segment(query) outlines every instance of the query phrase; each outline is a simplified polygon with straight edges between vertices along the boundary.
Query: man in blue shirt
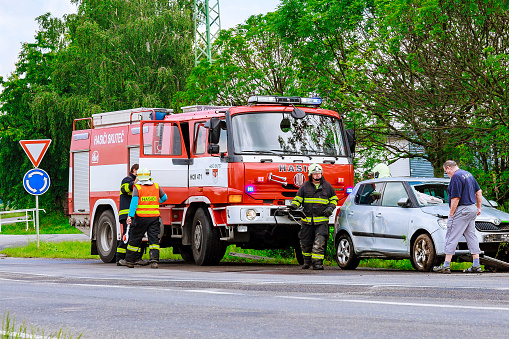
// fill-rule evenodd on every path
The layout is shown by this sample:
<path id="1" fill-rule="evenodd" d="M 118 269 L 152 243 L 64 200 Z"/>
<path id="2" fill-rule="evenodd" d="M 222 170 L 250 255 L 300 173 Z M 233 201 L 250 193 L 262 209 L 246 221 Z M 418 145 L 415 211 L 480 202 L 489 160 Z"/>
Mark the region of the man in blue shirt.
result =
<path id="1" fill-rule="evenodd" d="M 459 168 L 454 160 L 447 160 L 443 166 L 444 170 L 451 179 L 448 189 L 450 211 L 447 225 L 447 229 L 445 243 L 445 260 L 443 265 L 434 267 L 433 271 L 441 273 L 450 273 L 450 263 L 460 238 L 464 236 L 473 259 L 473 266 L 464 270 L 465 273 L 482 273 L 482 269 L 479 262 L 479 256 L 480 252 L 479 243 L 475 233 L 475 217 L 481 213 L 481 207 L 482 191 L 472 174 Z"/>

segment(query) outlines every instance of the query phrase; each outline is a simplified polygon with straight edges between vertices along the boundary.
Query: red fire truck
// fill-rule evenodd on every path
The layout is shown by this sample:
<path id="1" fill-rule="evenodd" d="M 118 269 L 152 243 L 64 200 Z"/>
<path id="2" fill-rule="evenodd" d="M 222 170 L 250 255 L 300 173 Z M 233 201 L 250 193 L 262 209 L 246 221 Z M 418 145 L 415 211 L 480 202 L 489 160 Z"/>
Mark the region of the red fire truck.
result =
<path id="1" fill-rule="evenodd" d="M 174 114 L 168 109 L 136 109 L 95 114 L 90 118 L 76 120 L 88 120 L 87 129 L 73 130 L 70 153 L 69 206 L 71 225 L 90 227 L 91 253 L 98 254 L 104 262 L 114 262 L 117 243 L 120 238 L 118 211 L 120 182 L 128 173 L 131 165 L 136 163 L 151 170 L 151 177 L 163 188 L 169 199 L 160 207 L 161 221 L 160 247 L 171 247 L 187 261 L 193 261 L 200 265 L 214 265 L 221 260 L 229 243 L 252 249 L 296 249 L 297 258 L 301 259 L 297 234 L 300 226 L 285 208 L 295 196 L 298 189 L 308 178 L 307 169 L 312 162 L 322 164 L 325 178 L 335 187 L 340 206 L 353 186 L 353 168 L 351 154 L 353 143 L 350 131 L 345 130 L 342 118 L 336 112 L 319 108 L 322 99 L 313 98 L 267 96 L 255 96 L 250 98 L 247 106 L 236 107 L 184 106 L 184 113 Z M 329 220 L 333 223 L 336 213 Z"/>

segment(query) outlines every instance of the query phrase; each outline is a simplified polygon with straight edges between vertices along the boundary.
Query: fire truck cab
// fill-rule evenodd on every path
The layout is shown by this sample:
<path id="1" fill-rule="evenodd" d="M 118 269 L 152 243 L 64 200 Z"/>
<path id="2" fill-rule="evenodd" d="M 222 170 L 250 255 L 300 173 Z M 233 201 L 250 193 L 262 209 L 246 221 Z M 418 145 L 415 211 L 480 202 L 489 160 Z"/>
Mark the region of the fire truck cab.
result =
<path id="1" fill-rule="evenodd" d="M 298 259 L 302 260 L 297 234 L 300 226 L 286 208 L 295 196 L 299 187 L 308 179 L 307 168 L 312 163 L 319 163 L 323 167 L 325 179 L 334 186 L 341 205 L 353 186 L 352 141 L 343 125 L 342 119 L 336 112 L 319 108 L 322 99 L 293 97 L 257 96 L 250 98 L 247 106 L 235 107 L 192 106 L 184 108 L 184 113 L 174 114 L 168 109 L 137 109 L 95 114 L 89 120 L 89 129 L 73 130 L 70 158 L 69 206 L 71 225 L 90 226 L 91 254 L 98 254 L 104 262 L 114 262 L 117 243 L 120 239 L 118 212 L 120 182 L 128 174 L 130 166 L 136 163 L 151 170 L 151 177 L 162 187 L 168 198 L 160 208 L 161 222 L 160 247 L 173 247 L 173 253 L 180 253 L 184 260 L 201 265 L 215 265 L 223 258 L 227 245 L 234 244 L 242 248 L 261 249 L 283 249 L 294 248 Z M 336 213 L 329 220 L 333 224 Z"/>

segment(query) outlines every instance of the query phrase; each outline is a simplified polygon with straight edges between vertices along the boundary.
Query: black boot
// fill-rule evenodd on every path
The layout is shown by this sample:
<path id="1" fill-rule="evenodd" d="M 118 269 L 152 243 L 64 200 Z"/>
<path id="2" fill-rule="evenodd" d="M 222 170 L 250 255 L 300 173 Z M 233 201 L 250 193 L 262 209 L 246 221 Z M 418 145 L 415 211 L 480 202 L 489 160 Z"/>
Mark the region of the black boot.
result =
<path id="1" fill-rule="evenodd" d="M 304 256 L 304 262 L 301 268 L 304 269 L 309 269 L 311 266 L 311 258 L 306 256 Z"/>
<path id="2" fill-rule="evenodd" d="M 313 266 L 313 270 L 324 270 L 323 264 L 323 260 L 313 260 L 312 264 Z"/>

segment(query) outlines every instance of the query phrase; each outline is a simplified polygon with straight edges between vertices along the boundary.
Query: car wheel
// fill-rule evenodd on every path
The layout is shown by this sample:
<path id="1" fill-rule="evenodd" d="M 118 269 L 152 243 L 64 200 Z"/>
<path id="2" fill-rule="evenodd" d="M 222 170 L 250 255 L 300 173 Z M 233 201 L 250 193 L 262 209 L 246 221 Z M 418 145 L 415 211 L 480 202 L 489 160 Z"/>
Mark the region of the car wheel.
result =
<path id="1" fill-rule="evenodd" d="M 111 210 L 107 210 L 102 213 L 99 218 L 97 226 L 97 232 L 96 236 L 98 253 L 101 259 L 104 263 L 108 263 L 115 262 L 116 251 L 117 245 L 117 238 L 115 218 Z"/>
<path id="2" fill-rule="evenodd" d="M 437 261 L 437 256 L 436 252 L 435 247 L 432 240 L 428 234 L 422 234 L 417 237 L 412 246 L 412 252 L 411 261 L 412 265 L 417 271 L 426 272 L 431 271 L 433 267 Z"/>
<path id="3" fill-rule="evenodd" d="M 353 243 L 349 235 L 347 234 L 342 234 L 337 241 L 336 262 L 337 260 L 338 266 L 342 269 L 355 269 L 359 265 L 360 259 L 355 255 Z"/>

